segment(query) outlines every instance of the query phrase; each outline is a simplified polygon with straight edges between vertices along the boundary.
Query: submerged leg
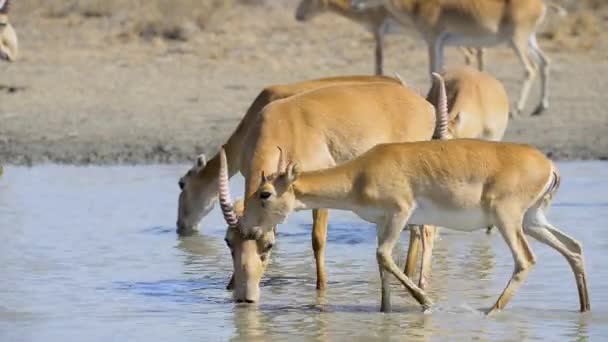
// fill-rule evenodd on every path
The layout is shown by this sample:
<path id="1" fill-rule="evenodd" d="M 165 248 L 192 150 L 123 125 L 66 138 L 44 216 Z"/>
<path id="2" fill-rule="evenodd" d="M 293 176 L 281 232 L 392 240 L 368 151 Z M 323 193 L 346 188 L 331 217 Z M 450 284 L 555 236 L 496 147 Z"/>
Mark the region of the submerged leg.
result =
<path id="1" fill-rule="evenodd" d="M 327 209 L 314 209 L 313 214 L 312 244 L 316 265 L 317 279 L 316 288 L 323 291 L 326 287 L 326 274 L 324 264 L 325 249 L 327 237 L 328 211 Z"/>
<path id="2" fill-rule="evenodd" d="M 411 281 L 397 266 L 392 257 L 392 252 L 394 247 L 400 236 L 402 230 L 407 221 L 409 214 L 399 213 L 393 215 L 387 219 L 386 223 L 382 225 L 378 225 L 378 245 L 376 254 L 379 267 L 383 267 L 387 271 L 394 275 L 406 288 L 412 295 L 422 306 L 424 310 L 429 309 L 432 303 L 426 294 Z"/>
<path id="3" fill-rule="evenodd" d="M 421 226 L 415 225 L 409 225 L 410 235 L 409 244 L 405 266 L 404 273 L 411 279 L 414 275 L 415 270 L 417 264 L 419 251 L 421 246 Z"/>
<path id="4" fill-rule="evenodd" d="M 424 290 L 427 284 L 430 272 L 432 255 L 436 233 L 437 226 L 425 225 L 421 227 L 422 231 L 421 233 L 422 251 L 422 258 L 420 270 L 419 287 Z"/>

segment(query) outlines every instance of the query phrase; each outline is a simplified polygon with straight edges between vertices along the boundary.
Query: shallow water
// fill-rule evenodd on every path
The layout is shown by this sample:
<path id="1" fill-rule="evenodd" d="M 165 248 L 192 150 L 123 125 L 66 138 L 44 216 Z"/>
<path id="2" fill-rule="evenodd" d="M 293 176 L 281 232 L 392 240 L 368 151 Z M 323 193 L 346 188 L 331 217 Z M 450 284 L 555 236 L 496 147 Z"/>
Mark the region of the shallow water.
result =
<path id="1" fill-rule="evenodd" d="M 443 232 L 437 243 L 429 291 L 436 304 L 432 313 L 425 315 L 401 286 L 393 284 L 393 314 L 379 314 L 379 279 L 375 257 L 375 228 L 346 212 L 331 211 L 327 256 L 329 288 L 321 297 L 315 290 L 314 265 L 310 245 L 311 213 L 304 212 L 291 216 L 289 224 L 281 225 L 272 263 L 263 283 L 261 304 L 255 307 L 231 303 L 231 293 L 224 289 L 231 270 L 229 252 L 223 242 L 224 226 L 217 208 L 204 220 L 201 235 L 180 239 L 174 233 L 178 178 L 187 166 L 97 167 L 44 166 L 31 168 L 8 167 L 0 184 L 0 341 L 86 341 L 131 340 L 161 341 L 249 339 L 281 340 L 297 336 L 326 341 L 360 338 L 426 340 L 604 340 L 608 338 L 608 212 L 608 162 L 560 163 L 563 183 L 549 216 L 554 224 L 583 242 L 589 279 L 592 313 L 578 314 L 578 298 L 573 277 L 564 257 L 541 244 L 532 242 L 538 263 L 505 311 L 487 318 L 478 310 L 491 306 L 511 275 L 513 260 L 499 234 Z M 242 191 L 242 177 L 233 179 L 233 189 Z M 404 258 L 403 244 L 396 248 L 400 265 Z M 401 241 L 407 246 L 407 233 Z"/>

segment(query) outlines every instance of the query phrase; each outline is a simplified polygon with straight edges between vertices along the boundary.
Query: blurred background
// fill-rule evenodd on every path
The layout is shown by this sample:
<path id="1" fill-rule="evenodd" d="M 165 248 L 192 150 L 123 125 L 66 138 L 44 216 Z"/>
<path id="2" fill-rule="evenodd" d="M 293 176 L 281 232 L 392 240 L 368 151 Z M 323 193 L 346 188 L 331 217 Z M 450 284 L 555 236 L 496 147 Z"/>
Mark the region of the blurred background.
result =
<path id="1" fill-rule="evenodd" d="M 323 14 L 307 22 L 297 22 L 293 16 L 298 0 L 13 0 L 9 19 L 19 35 L 20 53 L 18 62 L 0 64 L 0 159 L 8 163 L 27 164 L 49 161 L 71 163 L 180 162 L 192 159 L 196 153 L 215 151 L 232 131 L 257 93 L 267 85 L 335 75 L 373 74 L 374 42 L 372 35 L 358 24 L 332 13 Z M 510 123 L 505 139 L 534 143 L 556 159 L 606 159 L 608 155 L 608 118 L 605 111 L 608 67 L 608 39 L 604 33 L 608 27 L 608 3 L 604 0 L 553 0 L 569 12 L 564 18 L 549 10 L 539 32 L 540 44 L 552 61 L 550 110 L 541 117 L 527 117 Z M 386 37 L 385 74 L 398 73 L 424 96 L 429 86 L 427 74 L 428 64 L 425 43 L 414 29 L 406 26 Z M 486 50 L 486 69 L 504 83 L 512 102 L 517 97 L 523 72 L 515 55 L 506 45 Z M 464 59 L 456 48 L 447 48 L 446 65 L 462 64 Z M 538 96 L 537 83 L 530 98 Z"/>

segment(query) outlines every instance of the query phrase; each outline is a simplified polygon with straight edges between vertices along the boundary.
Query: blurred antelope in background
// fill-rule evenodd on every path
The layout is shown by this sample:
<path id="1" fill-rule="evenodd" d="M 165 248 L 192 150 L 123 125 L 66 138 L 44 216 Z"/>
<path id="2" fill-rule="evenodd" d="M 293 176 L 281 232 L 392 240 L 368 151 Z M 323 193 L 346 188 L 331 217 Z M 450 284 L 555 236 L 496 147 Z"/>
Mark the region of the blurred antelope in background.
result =
<path id="1" fill-rule="evenodd" d="M 540 114 L 549 107 L 548 81 L 549 77 L 549 60 L 538 45 L 535 31 L 543 19 L 548 6 L 541 0 L 351 0 L 352 8 L 358 11 L 366 11 L 381 7 L 389 11 L 396 20 L 403 23 L 412 20 L 427 43 L 431 72 L 440 72 L 444 66 L 443 49 L 445 45 L 465 46 L 481 48 L 503 43 L 508 43 L 516 53 L 525 70 L 525 77 L 518 102 L 512 114 L 516 116 L 522 113 L 525 108 L 530 89 L 537 75 L 536 62 L 540 67 L 541 90 L 540 101 L 533 111 L 534 116 Z M 557 9 L 562 15 L 565 11 L 558 6 L 550 4 L 550 7 Z"/>
<path id="2" fill-rule="evenodd" d="M 295 15 L 296 20 L 301 21 L 307 21 L 319 14 L 326 12 L 332 12 L 349 19 L 361 25 L 367 30 L 373 34 L 375 42 L 375 75 L 383 75 L 384 45 L 384 37 L 388 32 L 391 19 L 391 14 L 382 6 L 378 6 L 358 11 L 352 9 L 350 0 L 301 0 L 296 10 Z M 481 49 L 469 48 L 463 48 L 461 49 L 465 56 L 466 65 L 472 64 L 475 59 L 479 69 L 483 68 L 482 54 Z"/>
<path id="3" fill-rule="evenodd" d="M 17 37 L 15 31 L 9 21 L 10 0 L 0 0 L 0 60 L 11 62 L 15 61 L 17 59 L 18 51 L 18 42 Z"/>

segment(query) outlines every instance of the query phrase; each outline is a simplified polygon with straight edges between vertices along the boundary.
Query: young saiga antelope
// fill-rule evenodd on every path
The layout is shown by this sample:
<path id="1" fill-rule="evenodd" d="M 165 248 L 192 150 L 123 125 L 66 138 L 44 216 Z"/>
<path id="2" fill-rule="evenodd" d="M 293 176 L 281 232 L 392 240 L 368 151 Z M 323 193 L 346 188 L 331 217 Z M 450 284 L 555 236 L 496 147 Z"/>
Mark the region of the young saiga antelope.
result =
<path id="1" fill-rule="evenodd" d="M 256 191 L 246 198 L 244 215 L 238 219 L 225 195 L 228 190 L 220 191 L 220 200 L 229 223 L 240 230 L 243 236 L 258 237 L 284 221 L 292 211 L 322 208 L 349 210 L 368 222 L 377 224 L 378 244 L 376 253 L 381 279 L 381 310 L 387 312 L 391 310 L 388 273 L 395 276 L 426 311 L 432 304 L 430 298 L 401 271 L 392 258 L 392 252 L 404 226 L 408 224 L 432 224 L 468 232 L 486 227 L 491 224 L 496 225 L 512 253 L 515 265 L 513 274 L 502 293 L 488 313 L 503 309 L 524 281 L 536 260 L 524 233 L 551 247 L 563 255 L 571 266 L 577 285 L 581 312 L 589 310 L 590 304 L 581 243 L 551 225 L 544 213 L 558 190 L 560 179 L 556 166 L 538 150 L 528 145 L 467 139 L 380 144 L 358 157 L 335 167 L 315 171 L 303 172 L 297 162 L 285 163 L 281 154 L 277 173 L 262 175 Z M 221 179 L 220 184 L 228 185 L 227 180 Z"/>
<path id="2" fill-rule="evenodd" d="M 447 93 L 448 123 L 446 138 L 471 138 L 495 141 L 501 140 L 507 127 L 509 116 L 509 100 L 503 85 L 496 79 L 488 74 L 466 66 L 451 68 L 442 73 L 445 83 L 445 88 Z M 417 255 L 422 241 L 422 260 L 420 276 L 418 286 L 424 290 L 430 273 L 431 256 L 435 238 L 435 226 L 426 226 L 425 231 L 421 232 L 415 228 L 411 229 L 406 265 L 404 271 L 411 278 L 417 264 Z M 440 92 L 443 87 L 436 77 L 427 95 L 427 100 L 437 107 L 439 106 Z"/>
<path id="3" fill-rule="evenodd" d="M 352 0 L 351 4 L 354 9 L 362 11 L 380 7 L 386 8 L 397 20 L 404 23 L 412 19 L 427 43 L 431 72 L 440 72 L 443 66 L 443 49 L 445 45 L 468 46 L 481 48 L 503 43 L 508 43 L 515 52 L 525 69 L 525 77 L 518 102 L 513 115 L 520 115 L 524 110 L 531 87 L 537 75 L 536 63 L 540 64 L 541 94 L 540 101 L 533 111 L 535 115 L 540 114 L 549 107 L 548 79 L 549 75 L 549 60 L 538 45 L 535 31 L 545 15 L 547 5 L 541 0 L 378 0 Z M 564 11 L 560 7 L 552 4 L 549 6 Z"/>
<path id="4" fill-rule="evenodd" d="M 391 16 L 389 12 L 382 6 L 375 7 L 358 11 L 351 8 L 351 0 L 301 0 L 296 10 L 295 15 L 296 20 L 304 22 L 310 20 L 315 16 L 324 12 L 332 12 L 349 19 L 365 27 L 368 31 L 372 33 L 375 41 L 375 63 L 375 75 L 383 75 L 384 36 L 388 33 Z M 468 66 L 475 60 L 481 71 L 483 67 L 483 54 L 482 49 L 468 48 L 461 49 L 465 56 L 465 61 Z"/>
<path id="5" fill-rule="evenodd" d="M 217 196 L 217 181 L 219 165 L 219 154 L 208 161 L 205 155 L 201 154 L 196 159 L 193 165 L 179 181 L 179 185 L 181 190 L 178 201 L 177 234 L 185 236 L 197 233 L 199 221 L 213 209 Z M 250 106 L 245 115 L 226 143 L 225 147 L 230 165 L 229 173 L 230 178 L 240 170 L 240 160 L 243 144 L 247 134 L 258 118 L 260 112 L 268 103 L 317 88 L 339 84 L 362 82 L 379 82 L 400 83 L 395 78 L 376 76 L 341 76 L 310 80 L 288 84 L 270 86 L 263 89 Z"/>
<path id="6" fill-rule="evenodd" d="M 18 42 L 16 34 L 12 26 L 9 21 L 8 15 L 10 7 L 10 0 L 0 0 L 0 60 L 11 62 L 15 61 L 17 57 L 18 51 Z"/>

